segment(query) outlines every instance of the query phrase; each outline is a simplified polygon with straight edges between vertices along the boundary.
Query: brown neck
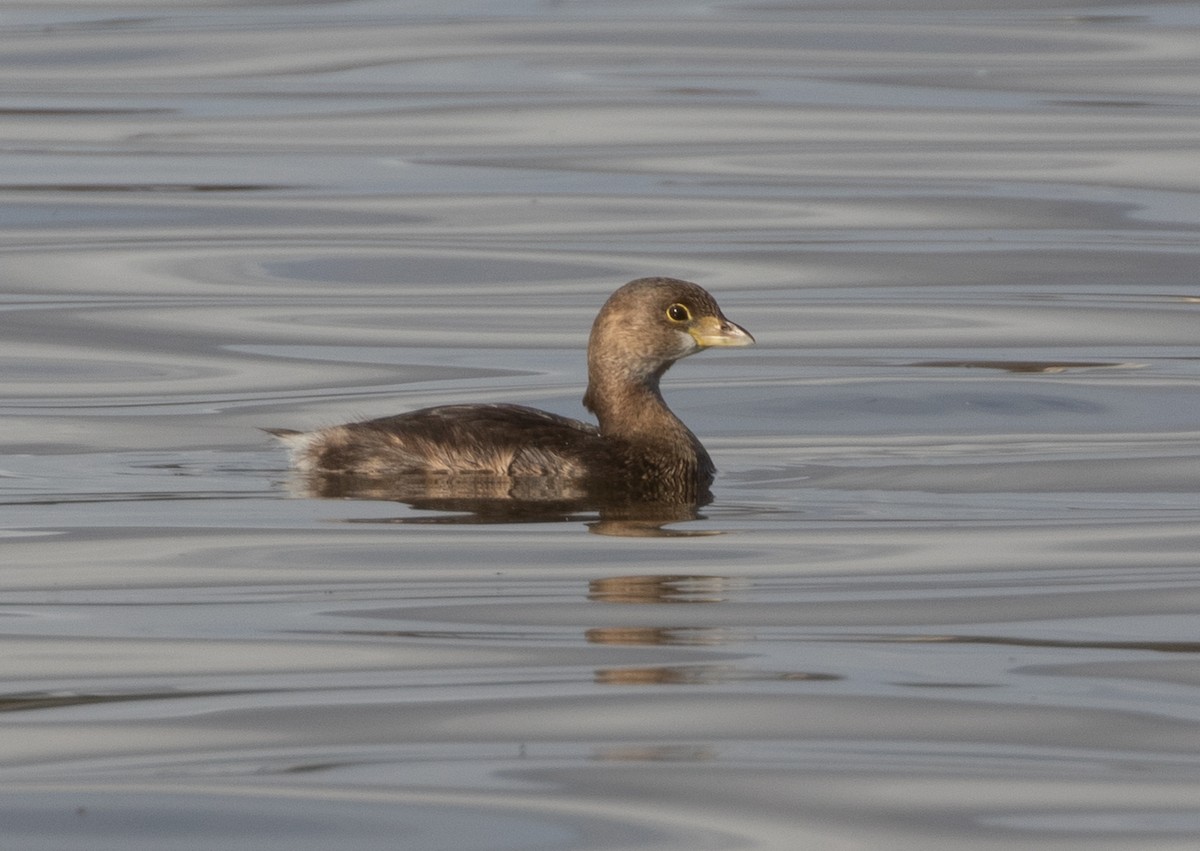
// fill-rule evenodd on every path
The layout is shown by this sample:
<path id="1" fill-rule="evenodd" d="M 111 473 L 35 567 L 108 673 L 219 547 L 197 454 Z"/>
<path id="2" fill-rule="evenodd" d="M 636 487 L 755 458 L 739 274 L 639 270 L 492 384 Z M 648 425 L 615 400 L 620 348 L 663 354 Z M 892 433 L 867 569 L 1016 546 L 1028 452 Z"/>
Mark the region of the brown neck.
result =
<path id="1" fill-rule="evenodd" d="M 676 457 L 679 463 L 697 470 L 705 470 L 712 466 L 705 450 L 696 437 L 666 405 L 659 390 L 658 380 L 665 368 L 641 382 L 597 379 L 594 375 L 584 398 L 584 405 L 596 414 L 602 435 L 641 446 L 656 448 L 659 452 Z"/>
<path id="2" fill-rule="evenodd" d="M 660 393 L 657 380 L 644 383 L 614 382 L 591 382 L 583 403 L 596 414 L 602 435 L 637 440 L 644 440 L 675 435 L 687 431 L 685 426 L 667 407 Z"/>

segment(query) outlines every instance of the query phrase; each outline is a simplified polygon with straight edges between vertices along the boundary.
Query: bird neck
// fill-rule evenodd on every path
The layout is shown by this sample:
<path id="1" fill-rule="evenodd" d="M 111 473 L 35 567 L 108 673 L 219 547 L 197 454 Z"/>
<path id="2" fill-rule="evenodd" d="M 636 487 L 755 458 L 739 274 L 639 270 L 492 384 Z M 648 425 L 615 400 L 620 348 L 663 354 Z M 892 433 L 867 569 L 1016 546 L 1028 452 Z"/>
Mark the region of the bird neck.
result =
<path id="1" fill-rule="evenodd" d="M 583 404 L 597 416 L 601 435 L 645 446 L 673 447 L 674 451 L 688 454 L 698 459 L 706 457 L 706 453 L 696 437 L 667 406 L 659 389 L 659 379 L 666 370 L 666 365 L 658 371 L 635 381 L 628 376 L 591 376 Z"/>

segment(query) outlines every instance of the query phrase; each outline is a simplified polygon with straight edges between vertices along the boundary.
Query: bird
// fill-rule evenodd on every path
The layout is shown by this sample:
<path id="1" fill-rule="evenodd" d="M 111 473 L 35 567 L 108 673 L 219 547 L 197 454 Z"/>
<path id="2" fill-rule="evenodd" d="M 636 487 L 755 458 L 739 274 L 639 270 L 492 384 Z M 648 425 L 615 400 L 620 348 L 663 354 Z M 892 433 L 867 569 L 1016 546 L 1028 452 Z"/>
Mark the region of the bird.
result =
<path id="1" fill-rule="evenodd" d="M 498 403 L 446 405 L 307 431 L 277 428 L 264 429 L 290 449 L 292 466 L 299 472 L 328 478 L 343 476 L 370 481 L 416 477 L 430 483 L 482 481 L 489 493 L 536 492 L 539 488 L 554 492 L 624 494 L 636 499 L 693 500 L 707 491 L 717 470 L 701 442 L 667 406 L 660 391 L 660 380 L 674 362 L 707 348 L 748 346 L 756 341 L 748 331 L 726 318 L 714 298 L 698 284 L 669 277 L 645 277 L 620 286 L 604 303 L 592 325 L 587 348 L 588 384 L 582 404 L 597 417 L 596 425 L 521 405 Z"/>

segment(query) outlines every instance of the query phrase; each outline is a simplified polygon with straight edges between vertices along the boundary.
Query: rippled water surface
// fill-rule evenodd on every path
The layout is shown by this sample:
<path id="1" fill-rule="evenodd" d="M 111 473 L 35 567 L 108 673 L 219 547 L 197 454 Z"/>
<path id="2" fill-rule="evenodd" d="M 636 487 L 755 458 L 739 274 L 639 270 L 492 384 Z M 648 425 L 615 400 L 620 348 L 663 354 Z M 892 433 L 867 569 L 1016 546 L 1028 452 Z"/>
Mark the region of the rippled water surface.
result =
<path id="1" fill-rule="evenodd" d="M 6 847 L 26 849 L 274 849 L 1192 848 L 1200 831 L 1200 11 L 1194 3 L 669 3 L 146 2 L 9 3 L 0 14 L 0 679 L 0 826 Z M 387 500 L 303 498 L 261 426 L 304 428 L 451 401 L 513 401 L 582 417 L 583 347 L 596 308 L 619 283 L 653 273 L 701 282 L 760 344 L 691 358 L 667 375 L 665 394 L 721 467 L 712 504 L 669 536 L 628 536 L 585 513 L 502 524 Z"/>

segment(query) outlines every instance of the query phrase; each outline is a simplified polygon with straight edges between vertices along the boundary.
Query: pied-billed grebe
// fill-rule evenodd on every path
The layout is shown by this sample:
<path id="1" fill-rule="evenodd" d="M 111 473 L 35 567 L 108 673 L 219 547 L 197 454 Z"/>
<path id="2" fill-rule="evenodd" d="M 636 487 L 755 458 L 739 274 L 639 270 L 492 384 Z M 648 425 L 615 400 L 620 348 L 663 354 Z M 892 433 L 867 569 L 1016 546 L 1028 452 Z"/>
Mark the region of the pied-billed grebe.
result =
<path id="1" fill-rule="evenodd" d="M 542 477 L 580 482 L 585 489 L 691 493 L 709 486 L 716 468 L 699 440 L 667 407 L 659 391 L 659 379 L 676 360 L 712 346 L 747 346 L 755 341 L 747 331 L 727 320 L 710 294 L 694 283 L 662 277 L 637 279 L 618 289 L 605 303 L 592 326 L 588 348 L 588 388 L 582 403 L 597 416 L 599 427 L 532 408 L 508 404 L 448 405 L 306 432 L 278 429 L 267 430 L 290 447 L 296 469 L 315 474 L 380 477 L 413 475 L 480 476 L 515 479 Z"/>

